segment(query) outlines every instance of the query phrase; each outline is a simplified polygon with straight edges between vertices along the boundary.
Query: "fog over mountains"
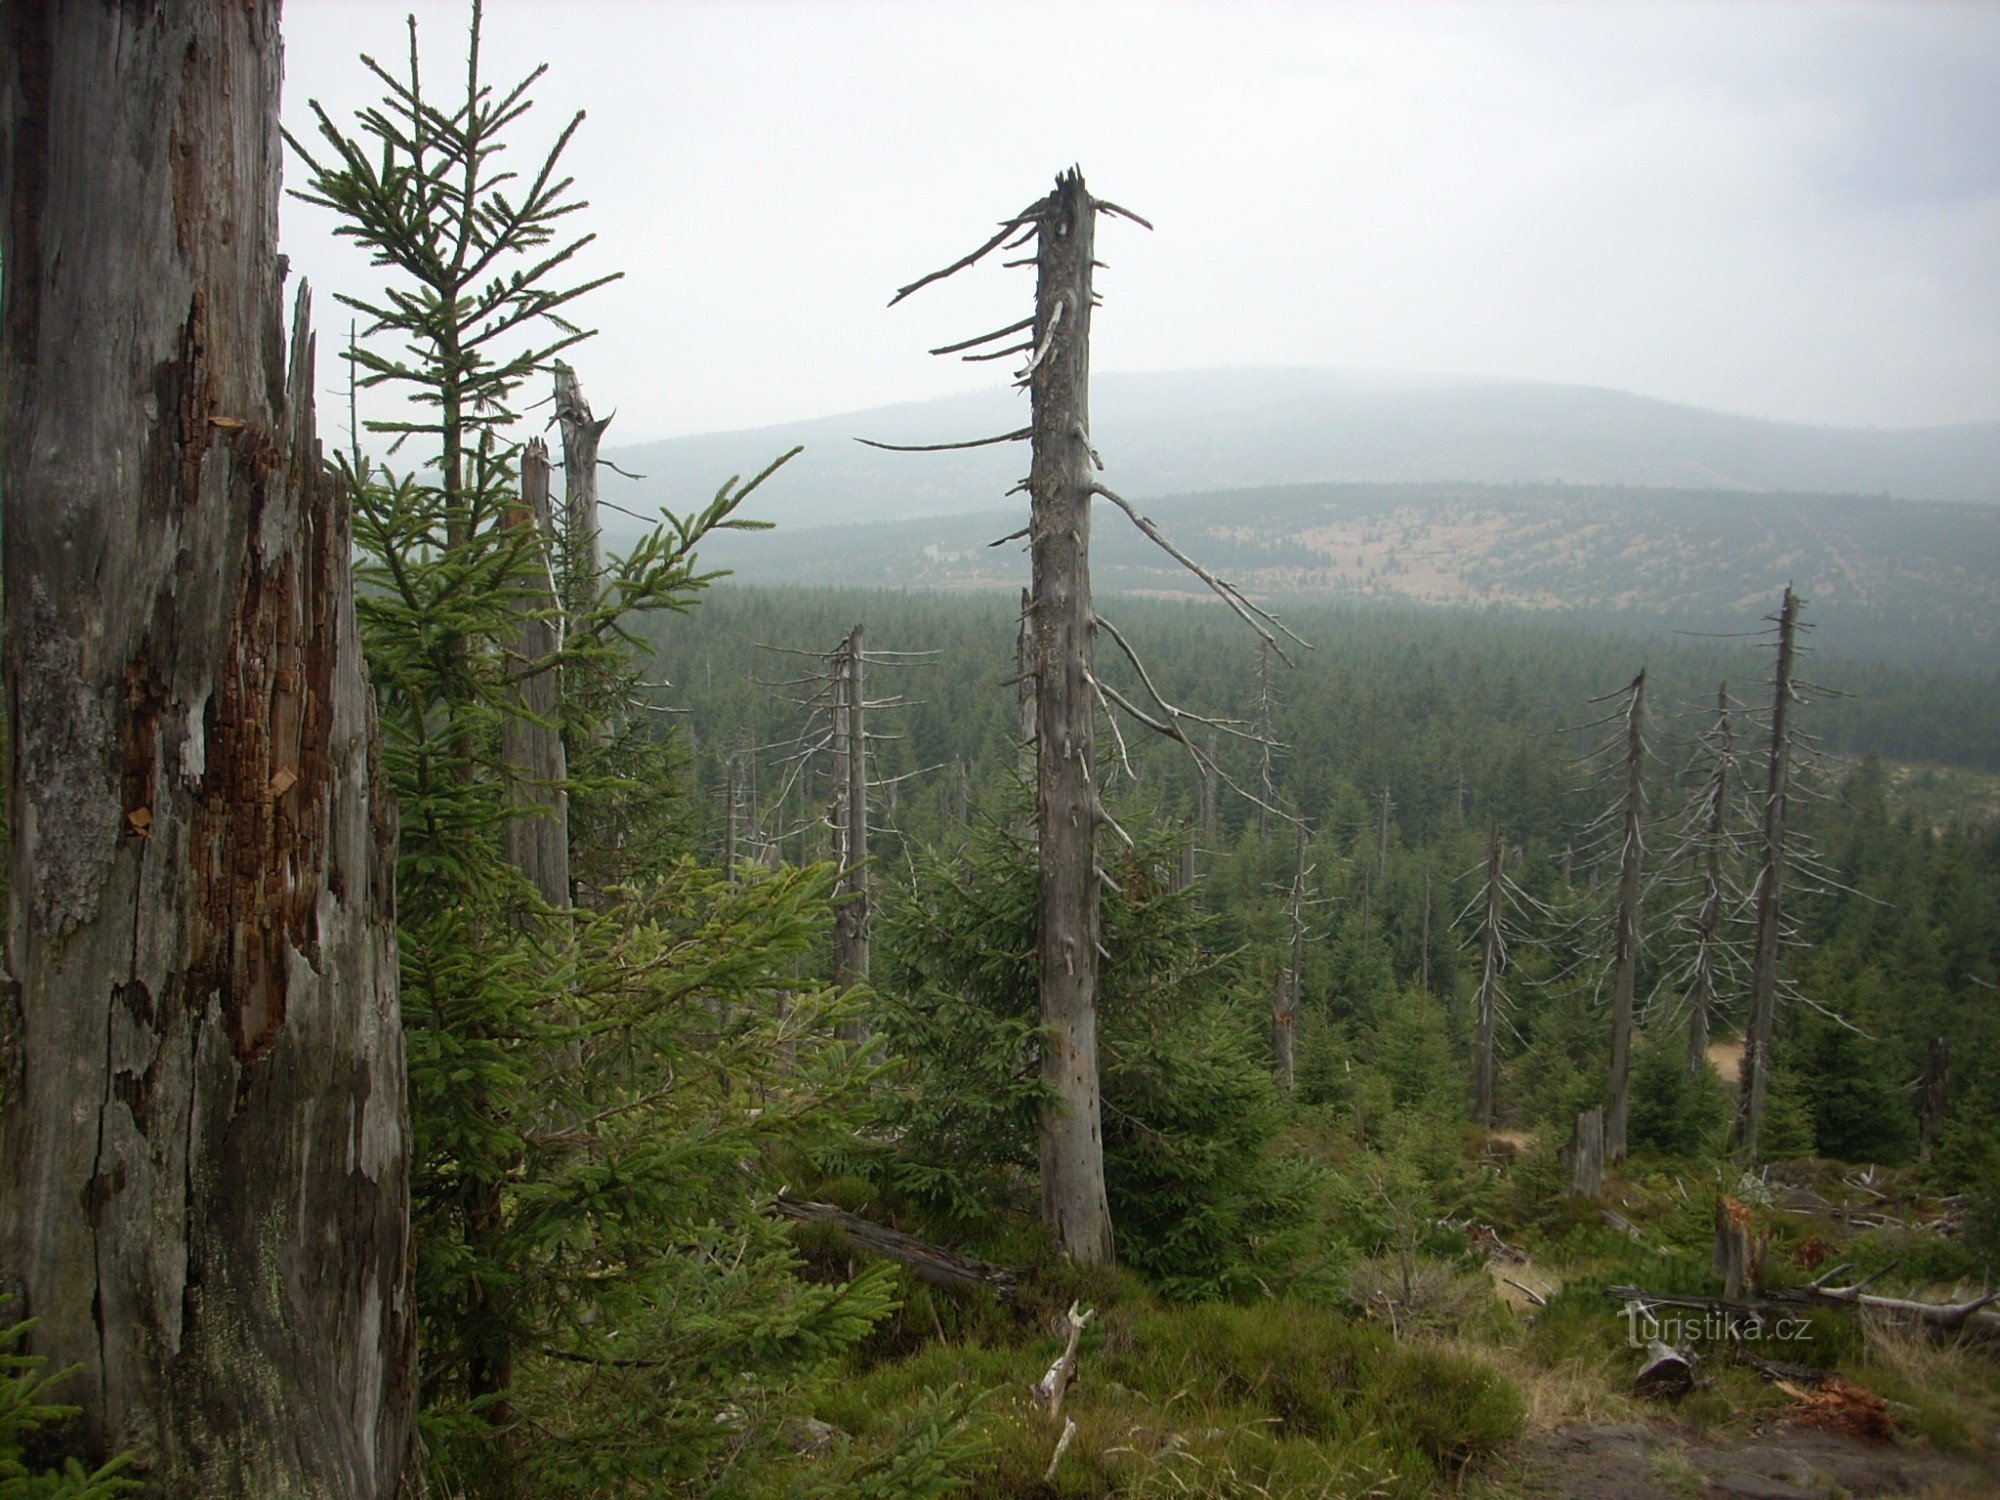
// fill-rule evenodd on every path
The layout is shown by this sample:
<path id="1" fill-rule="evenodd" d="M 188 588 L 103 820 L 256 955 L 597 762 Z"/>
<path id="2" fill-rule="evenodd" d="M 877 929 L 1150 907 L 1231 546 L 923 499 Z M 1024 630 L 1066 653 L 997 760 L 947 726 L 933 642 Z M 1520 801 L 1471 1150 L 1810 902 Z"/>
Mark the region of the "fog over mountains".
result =
<path id="1" fill-rule="evenodd" d="M 1980 504 L 2000 503 L 2000 423 L 1875 430 L 1789 424 L 1694 408 L 1611 390 L 1523 381 L 1307 369 L 1229 369 L 1097 376 L 1093 382 L 1093 442 L 1105 457 L 1107 482 L 1131 497 L 1323 482 L 1536 483 L 1868 495 Z M 1026 395 L 1005 387 L 958 397 L 609 449 L 608 457 L 646 478 L 632 483 L 606 475 L 606 497 L 634 510 L 687 509 L 732 473 L 752 473 L 795 443 L 806 449 L 758 500 L 755 513 L 789 528 L 989 511 L 1027 470 L 1025 444 L 905 455 L 866 448 L 856 438 L 915 444 L 984 438 L 1026 425 Z"/>
<path id="2" fill-rule="evenodd" d="M 2000 668 L 2000 423 L 1897 431 L 1811 427 L 1711 412 L 1612 391 L 1525 382 L 1301 370 L 1237 370 L 1101 376 L 1094 386 L 1093 440 L 1104 456 L 1106 482 L 1146 507 L 1184 548 L 1256 597 L 1272 602 L 1353 600 L 1615 616 L 1646 629 L 1753 629 L 1786 582 L 1797 583 L 1837 651 L 1982 676 Z M 806 447 L 745 509 L 779 530 L 719 536 L 702 548 L 703 562 L 754 583 L 952 590 L 1019 587 L 1028 577 L 1023 545 L 986 546 L 1026 521 L 1026 497 L 1006 495 L 1028 466 L 1025 443 L 940 453 L 884 453 L 853 438 L 927 444 L 995 435 L 1026 422 L 1026 397 L 1004 390 L 762 428 L 637 445 L 611 455 L 643 480 L 605 476 L 605 498 L 632 511 L 692 510 L 732 474 L 752 474 L 795 443 Z M 1097 592 L 1202 598 L 1201 585 L 1101 505 L 1092 557 Z M 612 547 L 637 523 L 607 512 Z"/>

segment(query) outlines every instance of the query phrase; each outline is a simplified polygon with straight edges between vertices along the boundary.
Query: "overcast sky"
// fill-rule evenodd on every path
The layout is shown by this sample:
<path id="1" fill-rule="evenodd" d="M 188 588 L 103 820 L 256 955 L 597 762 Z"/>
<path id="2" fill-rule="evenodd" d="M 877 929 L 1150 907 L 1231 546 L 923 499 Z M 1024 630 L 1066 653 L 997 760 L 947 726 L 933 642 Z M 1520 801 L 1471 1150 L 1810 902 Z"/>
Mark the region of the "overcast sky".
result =
<path id="1" fill-rule="evenodd" d="M 586 266 L 626 274 L 584 305 L 601 334 L 574 357 L 599 411 L 620 409 L 613 442 L 775 422 L 998 384 L 993 368 L 928 358 L 923 350 L 1026 314 L 1030 272 L 982 269 L 885 311 L 892 289 L 972 248 L 1074 160 L 1096 192 L 1153 219 L 1157 232 L 1103 222 L 1094 362 L 1101 371 L 1293 364 L 1476 374 L 1601 385 L 1734 412 L 1808 422 L 1902 426 L 2000 417 L 2000 5 L 1295 5 L 570 3 L 489 4 L 486 66 L 495 78 L 548 62 L 521 153 L 588 109 L 567 161 L 592 207 L 572 221 L 599 234 Z M 376 94 L 355 54 L 401 59 L 407 4 L 289 0 L 286 119 L 303 135 L 311 96 L 344 120 Z M 376 273 L 332 239 L 325 211 L 287 204 L 284 245 L 318 289 L 321 328 L 346 326 L 327 293 L 370 288 Z M 465 5 L 417 6 L 429 73 L 441 83 L 461 67 Z"/>

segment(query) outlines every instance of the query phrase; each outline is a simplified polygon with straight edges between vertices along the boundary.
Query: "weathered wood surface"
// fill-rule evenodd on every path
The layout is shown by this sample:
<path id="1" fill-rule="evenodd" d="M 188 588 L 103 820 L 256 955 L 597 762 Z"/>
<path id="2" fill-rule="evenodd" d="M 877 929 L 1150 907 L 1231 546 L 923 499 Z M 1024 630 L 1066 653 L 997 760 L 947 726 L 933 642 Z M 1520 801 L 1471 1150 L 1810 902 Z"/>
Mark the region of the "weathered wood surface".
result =
<path id="1" fill-rule="evenodd" d="M 553 615 L 559 606 L 551 560 L 554 523 L 550 494 L 550 462 L 545 444 L 539 439 L 528 442 L 521 458 L 521 500 L 506 517 L 511 528 L 527 533 L 532 577 L 516 604 L 518 622 L 509 648 L 515 670 L 523 672 L 516 687 L 518 712 L 508 716 L 501 725 L 501 754 L 507 771 L 510 805 L 514 812 L 502 829 L 504 857 L 527 878 L 545 906 L 566 911 L 571 905 L 567 759 L 559 722 L 563 704 L 560 673 L 552 664 L 528 673 L 528 665 L 551 662 L 560 648 L 560 628 Z"/>
<path id="2" fill-rule="evenodd" d="M 1004 1297 L 1012 1295 L 1022 1273 L 1016 1269 L 966 1256 L 874 1222 L 836 1206 L 799 1199 L 781 1191 L 774 1202 L 774 1210 L 785 1218 L 832 1228 L 855 1250 L 882 1256 L 910 1267 L 921 1279 L 934 1285 L 953 1287 L 991 1287 Z"/>
<path id="3" fill-rule="evenodd" d="M 555 365 L 555 416 L 560 429 L 564 478 L 563 537 L 567 568 L 565 595 L 572 620 L 584 615 L 595 605 L 601 585 L 603 568 L 598 490 L 598 453 L 602 434 L 612 418 L 596 419 L 573 368 L 559 361 Z"/>
<path id="4" fill-rule="evenodd" d="M 1604 1166 L 1603 1110 L 1600 1105 L 1577 1112 L 1571 1139 L 1564 1152 L 1571 1172 L 1568 1195 L 1595 1198 L 1603 1195 Z"/>
<path id="5" fill-rule="evenodd" d="M 1712 1269 L 1723 1284 L 1725 1298 L 1735 1300 L 1757 1286 L 1758 1270 L 1750 1213 L 1746 1205 L 1726 1194 L 1718 1196 L 1715 1212 Z"/>
<path id="6" fill-rule="evenodd" d="M 1032 625 L 1035 664 L 1040 1006 L 1044 1032 L 1040 1072 L 1051 1093 L 1042 1108 L 1039 1135 L 1043 1217 L 1062 1253 L 1079 1264 L 1110 1264 L 1115 1254 L 1104 1179 L 1096 1006 L 1100 934 L 1096 842 L 1101 812 L 1094 783 L 1093 616 L 1089 567 L 1092 487 L 1088 395 L 1095 205 L 1077 171 L 1064 172 L 1042 208 L 1037 238 L 1037 284 L 1033 339 L 1040 359 L 1030 376 L 1033 458 L 1030 472 Z"/>
<path id="7" fill-rule="evenodd" d="M 393 810 L 374 763 L 374 716 L 353 617 L 345 504 L 326 479 L 313 434 L 313 347 L 301 312 L 288 356 L 276 231 L 280 165 L 278 7 L 172 0 L 143 7 L 14 0 L 0 14 L 0 253 L 6 268 L 0 313 L 0 494 L 4 494 L 6 668 L 12 743 L 9 965 L 0 1017 L 0 1270 L 15 1308 L 37 1319 L 32 1351 L 79 1372 L 60 1391 L 84 1413 L 62 1438 L 94 1458 L 132 1449 L 153 1492 L 176 1496 L 382 1496 L 394 1493 L 413 1447 L 414 1355 L 408 1232 L 408 1122 L 393 922 Z"/>

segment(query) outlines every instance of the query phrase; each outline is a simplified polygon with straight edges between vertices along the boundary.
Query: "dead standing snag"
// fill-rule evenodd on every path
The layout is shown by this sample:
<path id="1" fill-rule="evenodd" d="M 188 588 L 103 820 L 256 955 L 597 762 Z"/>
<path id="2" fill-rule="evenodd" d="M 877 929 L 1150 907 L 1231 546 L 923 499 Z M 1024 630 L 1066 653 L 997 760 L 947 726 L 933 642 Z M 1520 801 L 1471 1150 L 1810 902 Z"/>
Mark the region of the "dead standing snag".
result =
<path id="1" fill-rule="evenodd" d="M 1190 569 L 1268 640 L 1276 620 L 1180 552 L 1134 506 L 1092 478 L 1102 462 L 1091 443 L 1088 396 L 1095 221 L 1099 210 L 1142 223 L 1134 214 L 1091 197 L 1077 168 L 1060 174 L 1050 194 L 1009 219 L 979 249 L 900 288 L 891 303 L 981 261 L 996 250 L 1034 243 L 1034 255 L 1009 264 L 1033 265 L 1037 276 L 1033 318 L 938 347 L 937 354 L 959 354 L 1025 331 L 1029 336 L 1011 351 L 1028 355 L 1016 379 L 1030 394 L 1031 422 L 1026 428 L 971 443 L 924 445 L 920 451 L 1025 440 L 1031 441 L 1029 537 L 1032 577 L 1028 610 L 1034 702 L 1039 896 L 1038 981 L 1043 1027 L 1041 1069 L 1052 1094 L 1039 1123 L 1043 1217 L 1062 1253 L 1082 1264 L 1110 1263 L 1115 1252 L 1104 1183 L 1095 1014 L 1099 952 L 1097 828 L 1110 820 L 1098 793 L 1094 764 L 1094 709 L 1123 709 L 1139 722 L 1182 743 L 1206 771 L 1214 765 L 1186 732 L 1185 721 L 1211 723 L 1162 699 L 1127 646 L 1153 708 L 1141 708 L 1097 676 L 1093 640 L 1101 621 L 1093 610 L 1088 562 L 1092 497 L 1101 495 L 1123 510 L 1140 530 Z"/>

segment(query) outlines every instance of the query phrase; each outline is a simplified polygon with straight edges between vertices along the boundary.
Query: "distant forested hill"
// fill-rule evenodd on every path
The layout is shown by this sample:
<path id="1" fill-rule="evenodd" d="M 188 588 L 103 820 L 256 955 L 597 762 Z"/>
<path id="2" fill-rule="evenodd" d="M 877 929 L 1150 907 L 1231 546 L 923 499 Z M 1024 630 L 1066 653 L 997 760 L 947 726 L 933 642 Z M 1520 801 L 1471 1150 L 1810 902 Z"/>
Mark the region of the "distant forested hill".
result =
<path id="1" fill-rule="evenodd" d="M 1487 485 L 1427 483 L 1301 485 L 1164 498 L 1143 507 L 1182 547 L 1254 595 L 1287 606 L 1351 599 L 1564 613 L 1639 630 L 1738 631 L 1755 627 L 1785 581 L 1794 582 L 1843 656 L 1990 671 L 2000 666 L 2000 508 L 1845 496 L 1619 488 L 1575 484 Z M 979 515 L 733 536 L 710 547 L 704 557 L 750 582 L 948 590 L 1017 586 L 1027 580 L 1022 544 L 986 545 L 1022 524 L 1025 507 Z M 1093 552 L 1099 592 L 1202 598 L 1200 584 L 1101 503 Z"/>
<path id="2" fill-rule="evenodd" d="M 1132 497 L 1319 482 L 1514 482 L 1866 495 L 1981 503 L 2000 502 L 2000 423 L 1906 430 L 1867 430 L 1782 423 L 1683 406 L 1611 390 L 1532 382 L 1309 369 L 1247 369 L 1099 375 L 1092 384 L 1093 441 L 1106 457 L 1108 482 Z M 898 454 L 863 447 L 856 437 L 919 445 L 986 437 L 1025 423 L 1025 399 L 1002 385 L 992 391 L 724 433 L 618 447 L 608 455 L 644 481 L 607 481 L 607 495 L 635 510 L 686 509 L 732 473 L 753 472 L 796 443 L 807 449 L 763 502 L 763 515 L 786 524 L 830 524 L 973 512 L 991 508 L 1026 469 L 1026 451 L 1015 444 L 948 453 Z"/>

